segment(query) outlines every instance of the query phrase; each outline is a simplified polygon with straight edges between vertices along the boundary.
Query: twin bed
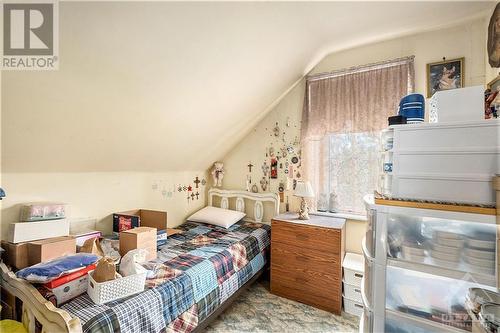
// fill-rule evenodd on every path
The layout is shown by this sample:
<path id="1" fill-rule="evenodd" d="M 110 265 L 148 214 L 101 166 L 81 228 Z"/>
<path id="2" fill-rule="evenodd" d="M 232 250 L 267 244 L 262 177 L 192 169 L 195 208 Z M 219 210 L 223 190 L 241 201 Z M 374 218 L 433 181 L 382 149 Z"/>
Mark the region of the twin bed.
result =
<path id="1" fill-rule="evenodd" d="M 30 332 L 36 331 L 36 320 L 40 323 L 42 332 L 199 332 L 229 306 L 233 299 L 254 282 L 265 271 L 270 241 L 270 219 L 279 212 L 279 197 L 275 194 L 256 194 L 243 191 L 232 191 L 213 189 L 209 190 L 209 205 L 214 205 L 217 200 L 220 207 L 247 212 L 247 217 L 227 229 L 212 225 L 188 221 L 178 227 L 183 232 L 168 237 L 167 244 L 158 249 L 158 258 L 143 265 L 153 273 L 147 278 L 145 290 L 141 293 L 101 305 L 94 304 L 86 293 L 57 308 L 43 298 L 31 284 L 19 279 L 2 264 L 2 286 L 23 302 L 23 322 Z M 272 207 L 266 215 L 265 203 L 270 202 Z M 247 209 L 245 202 L 253 202 L 253 209 Z"/>

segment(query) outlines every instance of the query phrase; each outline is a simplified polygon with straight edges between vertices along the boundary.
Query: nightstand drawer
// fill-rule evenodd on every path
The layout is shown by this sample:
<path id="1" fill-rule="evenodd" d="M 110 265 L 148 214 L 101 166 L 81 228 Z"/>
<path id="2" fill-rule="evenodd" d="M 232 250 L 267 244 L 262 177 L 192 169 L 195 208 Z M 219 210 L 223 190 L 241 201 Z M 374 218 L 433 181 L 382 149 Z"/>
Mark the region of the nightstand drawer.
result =
<path id="1" fill-rule="evenodd" d="M 310 271 L 305 268 L 301 270 L 295 270 L 273 266 L 271 269 L 271 289 L 272 293 L 276 288 L 288 288 L 302 291 L 303 295 L 312 295 L 326 299 L 328 299 L 340 301 L 341 297 L 340 277 L 336 276 L 320 274 Z"/>
<path id="2" fill-rule="evenodd" d="M 324 252 L 331 254 L 339 254 L 341 246 L 340 242 L 341 236 L 340 230 L 336 229 L 318 227 L 279 221 L 277 220 L 272 220 L 271 237 L 273 242 L 277 242 Z"/>
<path id="3" fill-rule="evenodd" d="M 313 294 L 308 294 L 304 293 L 303 289 L 295 289 L 279 283 L 271 286 L 271 292 L 276 295 L 290 299 L 313 306 L 340 315 L 341 311 L 342 299 L 326 298 L 322 296 L 318 296 Z"/>
<path id="4" fill-rule="evenodd" d="M 271 246 L 271 265 L 290 270 L 298 269 L 303 271 L 306 267 L 307 270 L 321 274 L 325 274 L 335 276 L 340 276 L 341 268 L 339 255 L 328 254 L 323 252 L 282 244 L 274 241 Z"/>

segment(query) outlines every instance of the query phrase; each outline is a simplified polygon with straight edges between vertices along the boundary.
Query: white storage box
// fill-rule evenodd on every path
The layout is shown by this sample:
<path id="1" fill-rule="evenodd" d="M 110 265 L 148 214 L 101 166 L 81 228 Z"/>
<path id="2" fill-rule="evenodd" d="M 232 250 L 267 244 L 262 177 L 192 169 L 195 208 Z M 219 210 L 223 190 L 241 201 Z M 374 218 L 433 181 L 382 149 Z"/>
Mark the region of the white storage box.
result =
<path id="1" fill-rule="evenodd" d="M 470 204 L 493 205 L 495 201 L 492 178 L 495 174 L 500 173 L 500 154 L 499 150 L 500 126 L 500 120 L 484 120 L 479 121 L 391 126 L 394 133 L 394 146 L 392 152 L 392 173 L 384 179 L 390 182 L 389 187 L 384 184 L 378 185 L 390 188 L 390 193 L 383 193 L 394 198 L 438 201 Z"/>
<path id="2" fill-rule="evenodd" d="M 364 275 L 364 260 L 362 255 L 351 253 L 346 253 L 343 263 L 344 278 L 343 281 L 347 284 L 358 287 L 362 286 L 361 285 L 361 280 Z"/>
<path id="3" fill-rule="evenodd" d="M 93 271 L 88 272 L 88 286 L 87 293 L 94 303 L 98 304 L 102 304 L 144 291 L 146 277 L 146 273 L 142 273 L 128 276 L 100 283 L 96 282 L 92 277 Z"/>
<path id="4" fill-rule="evenodd" d="M 362 304 L 348 299 L 344 297 L 343 300 L 344 306 L 344 310 L 345 312 L 359 317 L 363 314 L 364 308 Z"/>
<path id="5" fill-rule="evenodd" d="M 61 219 L 57 220 L 30 222 L 11 223 L 10 226 L 8 240 L 13 243 L 25 242 L 56 237 L 64 236 L 68 236 L 70 227 L 68 219 Z"/>
<path id="6" fill-rule="evenodd" d="M 343 293 L 343 297 L 356 302 L 362 304 L 361 288 L 357 286 L 350 285 L 345 283 L 343 283 L 343 289 L 344 287 Z"/>
<path id="7" fill-rule="evenodd" d="M 431 123 L 442 122 L 471 121 L 480 120 L 484 120 L 484 86 L 474 86 L 472 87 L 439 91 L 434 94 L 430 100 L 429 120 Z"/>

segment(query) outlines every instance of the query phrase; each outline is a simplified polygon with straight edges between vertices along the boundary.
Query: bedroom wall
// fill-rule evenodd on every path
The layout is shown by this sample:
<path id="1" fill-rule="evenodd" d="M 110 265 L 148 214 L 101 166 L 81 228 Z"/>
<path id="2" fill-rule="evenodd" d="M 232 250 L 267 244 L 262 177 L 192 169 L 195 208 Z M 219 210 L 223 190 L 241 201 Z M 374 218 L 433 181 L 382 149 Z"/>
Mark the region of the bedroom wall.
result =
<path id="1" fill-rule="evenodd" d="M 6 239 L 9 224 L 18 221 L 21 203 L 47 201 L 66 202 L 69 206 L 68 216 L 74 218 L 92 218 L 97 220 L 96 228 L 106 233 L 112 232 L 112 225 L 111 214 L 115 212 L 140 208 L 168 211 L 168 226 L 173 227 L 183 223 L 187 216 L 206 205 L 206 186 L 199 185 L 199 199 L 187 201 L 187 192 L 177 192 L 177 185 L 192 185 L 196 176 L 208 180 L 206 171 L 195 171 L 171 172 L 42 172 L 37 173 L 29 172 L 2 172 L 0 185 L 7 191 L 7 197 L 0 204 L 0 227 L 1 239 Z"/>
<path id="2" fill-rule="evenodd" d="M 312 73 L 318 73 L 410 55 L 415 55 L 415 75 L 416 91 L 426 95 L 426 63 L 440 61 L 444 56 L 448 59 L 465 57 L 465 86 L 483 85 L 485 81 L 485 39 L 484 28 L 486 17 L 465 22 L 459 25 L 435 31 L 429 31 L 351 49 L 331 54 L 326 57 L 313 68 Z M 267 147 L 276 142 L 269 134 L 269 130 L 277 121 L 282 127 L 288 118 L 293 125 L 287 129 L 287 136 L 292 137 L 300 135 L 300 123 L 305 85 L 302 79 L 247 136 L 228 154 L 224 158 L 226 172 L 223 185 L 227 188 L 244 188 L 248 170 L 246 166 L 250 160 L 255 166 L 251 178 L 258 180 L 263 175 L 260 167 L 266 158 L 265 153 Z M 347 240 L 346 245 L 347 251 L 361 253 L 361 242 L 365 229 L 365 222 L 356 220 L 348 220 L 347 227 Z M 292 196 L 292 192 L 286 192 L 292 202 L 291 211 L 297 210 L 298 200 Z M 271 190 L 277 191 L 278 181 L 271 181 Z"/>
<path id="3" fill-rule="evenodd" d="M 205 192 L 203 187 L 199 190 L 200 196 L 197 200 L 187 202 L 187 192 L 178 192 L 173 188 L 180 184 L 192 184 L 195 175 L 202 179 L 206 176 L 204 172 L 168 172 L 162 173 L 132 172 L 44 173 L 4 173 L 2 177 L 2 186 L 8 190 L 7 197 L 3 202 L 1 231 L 2 239 L 6 238 L 8 224 L 18 220 L 20 204 L 24 202 L 51 201 L 64 202 L 69 204 L 68 216 L 75 218 L 95 218 L 97 222 L 97 228 L 107 233 L 112 232 L 112 224 L 111 213 L 121 211 L 142 208 L 168 211 L 168 227 L 174 227 L 182 223 L 187 216 L 205 205 Z M 161 194 L 164 189 L 168 192 L 173 191 L 171 197 Z"/>

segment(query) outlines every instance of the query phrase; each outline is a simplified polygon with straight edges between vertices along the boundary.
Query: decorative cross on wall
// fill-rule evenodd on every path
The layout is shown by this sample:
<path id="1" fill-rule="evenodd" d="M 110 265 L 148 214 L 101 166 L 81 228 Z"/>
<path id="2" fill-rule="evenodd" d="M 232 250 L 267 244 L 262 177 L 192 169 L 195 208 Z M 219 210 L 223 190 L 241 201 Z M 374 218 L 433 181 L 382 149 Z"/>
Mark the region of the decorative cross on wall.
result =
<path id="1" fill-rule="evenodd" d="M 267 176 L 268 173 L 270 168 L 268 164 L 265 161 L 262 166 L 262 169 L 264 176 Z"/>
<path id="2" fill-rule="evenodd" d="M 199 188 L 199 183 L 201 183 L 201 182 L 198 177 L 197 175 L 194 181 L 196 189 L 197 188 Z"/>
<path id="3" fill-rule="evenodd" d="M 249 164 L 246 166 L 249 168 L 249 172 L 253 171 L 252 170 L 253 165 L 250 161 Z"/>
<path id="4" fill-rule="evenodd" d="M 194 200 L 195 194 L 193 193 L 191 193 L 191 200 Z"/>
<path id="5" fill-rule="evenodd" d="M 196 196 L 197 201 L 199 198 L 199 192 L 195 192 L 197 193 L 195 194 Z"/>

